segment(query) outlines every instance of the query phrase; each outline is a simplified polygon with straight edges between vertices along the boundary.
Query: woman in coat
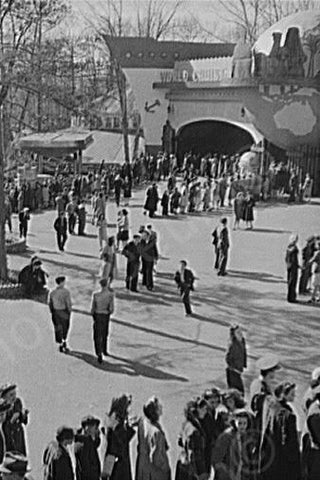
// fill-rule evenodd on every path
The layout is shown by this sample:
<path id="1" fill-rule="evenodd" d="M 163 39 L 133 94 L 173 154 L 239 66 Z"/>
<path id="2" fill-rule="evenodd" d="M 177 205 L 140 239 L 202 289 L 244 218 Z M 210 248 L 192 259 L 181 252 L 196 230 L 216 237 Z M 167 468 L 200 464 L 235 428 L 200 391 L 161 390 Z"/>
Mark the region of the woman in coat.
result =
<path id="1" fill-rule="evenodd" d="M 128 410 L 131 403 L 131 397 L 124 395 L 121 397 L 113 400 L 110 411 L 109 416 L 111 419 L 114 415 L 118 421 L 114 428 L 108 428 L 106 433 L 107 439 L 107 447 L 104 459 L 102 477 L 102 479 L 107 478 L 110 480 L 132 480 L 131 466 L 130 461 L 130 442 L 135 434 L 135 431 L 133 427 L 129 425 L 128 416 Z"/>
<path id="2" fill-rule="evenodd" d="M 277 452 L 277 460 L 278 475 L 277 479 L 290 480 L 301 480 L 301 459 L 299 441 L 299 436 L 297 424 L 297 417 L 292 407 L 289 403 L 294 401 L 296 384 L 288 382 L 283 382 L 276 387 L 275 391 L 275 395 L 281 406 L 276 417 L 276 423 L 279 423 L 278 442 L 274 445 L 278 446 Z"/>
<path id="3" fill-rule="evenodd" d="M 234 230 L 240 227 L 240 220 L 243 219 L 244 211 L 244 199 L 243 192 L 238 192 L 234 201 L 234 215 L 235 215 L 233 228 Z"/>
<path id="4" fill-rule="evenodd" d="M 104 248 L 102 254 L 101 253 L 102 263 L 99 277 L 108 279 L 108 283 L 110 286 L 116 274 L 116 265 L 115 242 L 115 238 L 116 237 L 112 236 L 107 239 L 107 244 Z"/>
<path id="5" fill-rule="evenodd" d="M 6 445 L 6 450 L 18 452 L 26 456 L 26 446 L 24 425 L 25 427 L 28 423 L 28 417 L 29 411 L 23 407 L 21 399 L 17 397 L 16 385 L 12 384 L 6 384 L 0 390 L 1 398 L 7 402 L 10 407 L 7 411 L 5 420 L 2 426 Z"/>
<path id="6" fill-rule="evenodd" d="M 152 397 L 144 406 L 143 410 L 144 414 L 144 418 L 140 419 L 138 427 L 138 451 L 136 467 L 136 475 L 135 480 L 171 480 L 171 472 L 167 452 L 169 448 L 166 439 L 165 435 L 159 422 L 160 417 L 162 414 L 162 406 L 156 397 Z"/>
<path id="7" fill-rule="evenodd" d="M 252 195 L 248 192 L 244 200 L 244 204 L 243 219 L 246 223 L 246 227 L 249 229 L 253 229 L 253 223 L 254 219 L 253 208 L 255 205 L 255 203 Z"/>
<path id="8" fill-rule="evenodd" d="M 247 355 L 245 339 L 244 339 L 241 328 L 239 325 L 237 325 L 230 327 L 230 341 L 227 352 L 226 357 L 227 368 L 226 371 L 227 383 L 229 390 L 234 388 L 240 391 L 244 396 L 244 386 L 242 378 L 242 373 L 247 367 Z"/>
<path id="9" fill-rule="evenodd" d="M 131 193 L 132 188 L 132 184 L 131 179 L 130 181 L 128 177 L 125 177 L 125 179 L 123 183 L 123 189 L 124 193 L 123 196 L 125 200 L 125 206 L 129 206 L 129 201 L 132 196 L 132 191 Z"/>
<path id="10" fill-rule="evenodd" d="M 235 417 L 230 427 L 223 432 L 218 438 L 212 453 L 212 461 L 215 472 L 215 480 L 255 480 L 255 464 L 256 466 L 255 455 L 256 445 L 253 437 L 250 432 L 251 426 L 251 420 L 250 415 L 246 410 L 242 409 L 235 412 Z"/>
<path id="11" fill-rule="evenodd" d="M 181 190 L 180 207 L 180 213 L 183 214 L 185 213 L 188 205 L 188 196 L 189 196 L 187 184 L 184 182 L 183 181 Z"/>
<path id="12" fill-rule="evenodd" d="M 202 428 L 199 420 L 204 418 L 207 413 L 207 402 L 203 399 L 196 399 L 198 400 L 188 402 L 184 412 L 186 421 L 183 425 L 181 434 L 178 442 L 181 449 L 181 451 L 177 465 L 175 480 L 207 480 L 208 478 L 207 468 L 205 458 L 205 444 L 206 440 L 205 433 Z"/>
<path id="13" fill-rule="evenodd" d="M 118 230 L 117 237 L 117 249 L 119 249 L 120 243 L 121 241 L 122 243 L 122 249 L 125 247 L 128 242 L 129 238 L 129 221 L 128 212 L 126 209 L 122 209 L 118 214 L 117 225 Z"/>
<path id="14" fill-rule="evenodd" d="M 151 185 L 153 186 L 149 186 L 146 192 L 146 198 L 144 206 L 144 210 L 148 211 L 149 213 L 149 218 L 153 218 L 155 212 L 156 212 L 159 199 L 156 182 Z"/>

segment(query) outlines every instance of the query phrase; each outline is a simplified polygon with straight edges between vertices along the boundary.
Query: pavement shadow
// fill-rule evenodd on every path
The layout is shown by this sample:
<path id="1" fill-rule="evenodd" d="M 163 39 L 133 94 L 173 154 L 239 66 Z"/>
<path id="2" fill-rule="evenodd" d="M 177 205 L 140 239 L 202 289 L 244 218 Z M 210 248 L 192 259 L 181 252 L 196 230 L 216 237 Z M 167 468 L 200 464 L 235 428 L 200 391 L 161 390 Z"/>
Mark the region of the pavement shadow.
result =
<path id="1" fill-rule="evenodd" d="M 160 369 L 143 364 L 137 361 L 111 355 L 108 357 L 120 361 L 120 363 L 115 363 L 107 358 L 102 364 L 99 364 L 95 356 L 86 352 L 78 351 L 70 351 L 67 355 L 77 358 L 98 369 L 110 373 L 123 374 L 128 376 L 152 378 L 152 379 L 170 381 L 189 382 L 187 378 L 168 373 L 161 370 Z"/>
<path id="2" fill-rule="evenodd" d="M 170 304 L 163 300 L 163 297 L 157 296 L 156 292 L 150 292 L 146 290 L 145 291 L 140 289 L 138 293 L 131 292 L 126 290 L 120 290 L 116 289 L 116 297 L 119 299 L 129 301 L 138 302 L 144 304 L 155 305 L 159 305 L 170 306 Z"/>
<path id="3" fill-rule="evenodd" d="M 65 254 L 83 258 L 94 259 L 98 260 L 98 256 L 91 255 L 80 253 L 73 252 L 69 251 L 65 251 Z M 37 251 L 41 254 L 42 253 L 46 253 L 50 254 L 54 253 L 58 255 L 62 254 L 61 253 L 55 250 L 49 250 L 41 249 Z"/>
<path id="4" fill-rule="evenodd" d="M 73 236 L 81 238 L 85 238 L 90 239 L 96 238 L 99 236 L 96 234 L 86 233 L 83 235 L 73 235 Z"/>
<path id="5" fill-rule="evenodd" d="M 232 270 L 228 270 L 228 276 L 232 278 L 240 278 L 262 282 L 269 283 L 286 283 L 286 281 L 281 276 L 277 276 L 270 274 L 262 272 L 244 271 Z"/>
<path id="6" fill-rule="evenodd" d="M 174 281 L 174 273 L 170 272 L 162 272 L 157 271 L 156 278 L 163 278 L 168 279 Z M 161 258 L 160 258 L 161 260 L 163 259 Z"/>
<path id="7" fill-rule="evenodd" d="M 262 233 L 279 234 L 290 234 L 291 232 L 292 231 L 284 230 L 270 229 L 262 228 L 258 228 L 254 227 L 253 229 L 245 229 L 242 231 L 249 231 L 253 233 Z"/>

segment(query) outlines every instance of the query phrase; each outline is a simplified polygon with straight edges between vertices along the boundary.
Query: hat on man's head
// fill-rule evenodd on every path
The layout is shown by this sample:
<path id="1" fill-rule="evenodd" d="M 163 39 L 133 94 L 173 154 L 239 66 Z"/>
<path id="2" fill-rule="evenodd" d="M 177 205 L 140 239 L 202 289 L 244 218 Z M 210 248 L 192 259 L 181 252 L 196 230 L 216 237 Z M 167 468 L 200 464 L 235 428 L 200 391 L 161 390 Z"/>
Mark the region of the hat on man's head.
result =
<path id="1" fill-rule="evenodd" d="M 277 370 L 281 369 L 279 357 L 277 355 L 270 353 L 269 353 L 259 358 L 259 359 L 256 364 L 258 369 L 261 371 L 276 370 Z"/>
<path id="2" fill-rule="evenodd" d="M 59 276 L 57 277 L 56 277 L 55 281 L 57 285 L 59 285 L 65 281 L 66 279 L 66 277 L 64 276 Z"/>
<path id="3" fill-rule="evenodd" d="M 74 430 L 71 428 L 67 426 L 62 426 L 58 428 L 56 434 L 56 438 L 58 442 L 61 442 L 65 440 L 73 440 L 74 438 Z"/>
<path id="4" fill-rule="evenodd" d="M 87 426 L 95 426 L 93 425 L 99 426 L 100 424 L 100 420 L 94 416 L 88 415 L 82 419 L 81 424 L 82 428 L 84 428 Z"/>
<path id="5" fill-rule="evenodd" d="M 29 212 L 30 209 L 27 207 L 26 206 L 23 210 L 23 212 Z"/>
<path id="6" fill-rule="evenodd" d="M 8 404 L 5 400 L 1 398 L 0 401 L 0 414 L 5 412 L 11 407 L 10 404 Z"/>
<path id="7" fill-rule="evenodd" d="M 108 279 L 106 278 L 102 278 L 99 283 L 100 283 L 101 287 L 106 287 L 108 284 Z"/>
<path id="8" fill-rule="evenodd" d="M 18 452 L 6 452 L 3 459 L 3 463 L 0 466 L 0 473 L 8 473 L 6 474 L 16 473 L 21 474 L 29 472 L 30 470 L 28 467 L 28 458 Z"/>
<path id="9" fill-rule="evenodd" d="M 282 395 L 288 395 L 290 391 L 296 388 L 296 384 L 289 382 L 284 382 L 280 384 L 275 388 L 275 395 L 277 398 L 281 398 Z"/>
<path id="10" fill-rule="evenodd" d="M 16 384 L 10 383 L 9 383 L 0 387 L 0 394 L 2 398 L 8 393 L 11 391 L 16 389 L 17 388 Z"/>

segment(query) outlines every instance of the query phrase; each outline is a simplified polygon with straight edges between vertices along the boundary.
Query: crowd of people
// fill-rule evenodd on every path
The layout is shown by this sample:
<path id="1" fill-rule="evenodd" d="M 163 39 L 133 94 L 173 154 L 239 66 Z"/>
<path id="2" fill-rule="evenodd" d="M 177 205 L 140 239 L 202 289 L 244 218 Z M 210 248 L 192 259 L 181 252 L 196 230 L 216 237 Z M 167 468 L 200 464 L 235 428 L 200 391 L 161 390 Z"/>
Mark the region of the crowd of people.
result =
<path id="1" fill-rule="evenodd" d="M 135 480 L 235 480 L 320 480 L 320 374 L 313 373 L 311 385 L 305 400 L 306 422 L 304 431 L 300 432 L 297 425 L 297 415 L 292 404 L 296 385 L 288 381 L 277 381 L 277 372 L 280 368 L 278 358 L 269 354 L 257 362 L 260 375 L 246 392 L 242 376 L 248 362 L 245 340 L 240 325 L 230 327 L 230 341 L 226 355 L 226 391 L 211 387 L 186 404 L 184 412 L 185 417 L 178 442 L 180 453 L 175 465 L 170 465 L 168 453 L 169 445 L 161 423 L 162 405 L 158 398 L 153 397 L 147 401 L 139 418 L 130 417 L 132 397 L 126 394 L 114 399 L 104 421 L 90 415 L 83 419 L 79 431 L 69 426 L 60 426 L 54 441 L 45 449 L 43 457 L 44 480 L 132 480 L 130 442 L 136 435 L 138 444 Z M 20 191 L 10 183 L 7 187 L 8 211 L 19 213 L 20 235 L 26 237 L 31 212 L 38 208 L 55 207 L 57 215 L 53 225 L 59 251 L 64 252 L 69 234 L 86 235 L 87 205 L 91 200 L 91 222 L 97 229 L 100 260 L 99 277 L 100 289 L 92 293 L 90 312 L 93 322 L 93 347 L 99 364 L 110 354 L 109 337 L 110 320 L 115 308 L 115 294 L 111 284 L 117 276 L 117 255 L 124 255 L 126 262 L 125 287 L 132 292 L 138 292 L 140 275 L 141 286 L 153 293 L 155 268 L 160 257 L 158 236 L 152 225 L 134 226 L 136 232 L 130 239 L 129 208 L 133 184 L 147 182 L 144 210 L 152 218 L 162 210 L 162 216 L 204 212 L 232 207 L 234 214 L 233 228 L 238 229 L 242 220 L 248 229 L 253 228 L 255 202 L 271 197 L 274 188 L 289 195 L 289 201 L 294 201 L 299 195 L 298 175 L 285 167 L 270 169 L 269 185 L 255 174 L 239 172 L 239 158 L 208 156 L 202 158 L 187 154 L 181 167 L 175 157 L 160 156 L 156 158 L 142 157 L 119 171 L 115 168 L 101 168 L 99 172 L 76 176 L 59 171 L 54 179 L 45 185 L 49 193 L 41 197 L 37 187 L 32 195 L 26 185 Z M 0 388 L 0 469 L 3 479 L 28 478 L 28 463 L 24 429 L 28 421 L 28 412 L 16 395 L 16 386 L 11 384 Z M 68 342 L 72 313 L 72 299 L 64 276 L 57 276 L 54 290 L 46 291 L 47 277 L 39 257 L 35 256 L 20 273 L 19 280 L 28 296 L 46 294 L 52 321 L 55 341 L 60 352 L 66 354 L 71 350 Z M 299 267 L 301 267 L 299 291 L 302 295 L 312 289 L 312 303 L 320 298 L 320 237 L 309 238 L 302 252 L 302 265 L 299 264 L 298 238 L 291 238 L 285 257 L 288 274 L 288 302 L 295 302 Z M 223 215 L 212 233 L 214 264 L 218 276 L 226 276 L 230 242 L 227 218 Z M 196 278 L 186 260 L 180 260 L 179 269 L 172 275 L 188 317 L 193 314 L 190 297 Z M 124 206 L 118 212 L 116 236 L 109 236 L 105 202 L 113 191 L 117 207 Z M 165 190 L 160 194 L 157 183 L 160 179 L 167 182 Z M 181 185 L 177 178 L 178 168 L 182 177 Z M 10 231 L 13 225 L 8 221 Z"/>
<path id="2" fill-rule="evenodd" d="M 153 396 L 144 404 L 142 413 L 134 417 L 132 413 L 133 396 L 125 394 L 113 399 L 103 420 L 89 414 L 81 420 L 80 428 L 64 425 L 58 428 L 55 439 L 43 450 L 43 480 L 172 480 L 285 480 L 318 480 L 320 476 L 320 368 L 316 368 L 312 373 L 310 385 L 303 398 L 304 419 L 299 419 L 295 404 L 296 385 L 289 380 L 278 380 L 278 371 L 282 368 L 276 354 L 266 354 L 257 361 L 258 377 L 251 382 L 250 391 L 246 392 L 241 375 L 247 364 L 246 344 L 240 325 L 233 325 L 230 329 L 230 341 L 226 354 L 226 391 L 213 386 L 187 402 L 184 409 L 184 418 L 177 444 L 179 452 L 176 460 L 172 465 L 168 454 L 169 443 L 161 421 L 163 407 L 159 398 Z M 28 479 L 28 452 L 25 431 L 29 414 L 22 401 L 17 395 L 17 385 L 8 383 L 0 388 L 0 470 L 3 480 Z M 135 436 L 137 441 L 136 464 L 133 475 L 131 464 L 131 441 Z"/>

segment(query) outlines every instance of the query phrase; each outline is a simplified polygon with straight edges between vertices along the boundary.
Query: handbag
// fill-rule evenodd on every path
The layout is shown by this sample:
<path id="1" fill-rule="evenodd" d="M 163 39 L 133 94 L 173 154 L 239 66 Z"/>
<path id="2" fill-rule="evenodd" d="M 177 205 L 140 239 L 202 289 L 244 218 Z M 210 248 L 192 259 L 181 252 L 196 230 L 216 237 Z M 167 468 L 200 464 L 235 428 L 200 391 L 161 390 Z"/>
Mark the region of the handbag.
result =
<path id="1" fill-rule="evenodd" d="M 117 460 L 115 456 L 110 454 L 107 454 L 104 459 L 102 473 L 102 478 L 107 478 L 111 477 L 114 467 L 115 464 Z"/>

